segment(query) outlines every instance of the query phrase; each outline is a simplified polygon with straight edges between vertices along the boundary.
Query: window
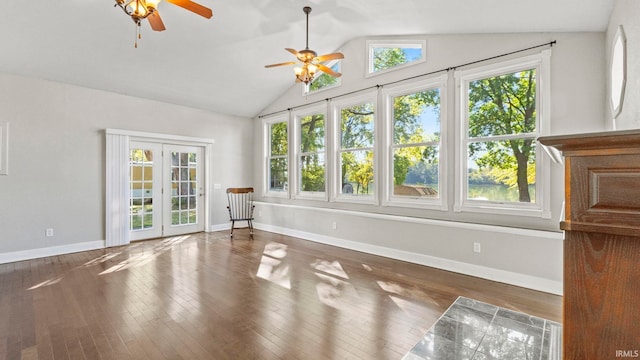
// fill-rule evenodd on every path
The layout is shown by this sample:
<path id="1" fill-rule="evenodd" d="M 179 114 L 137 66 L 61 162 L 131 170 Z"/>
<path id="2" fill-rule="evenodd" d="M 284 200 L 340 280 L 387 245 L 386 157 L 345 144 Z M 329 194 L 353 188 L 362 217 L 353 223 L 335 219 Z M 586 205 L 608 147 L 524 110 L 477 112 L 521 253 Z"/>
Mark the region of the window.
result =
<path id="1" fill-rule="evenodd" d="M 171 163 L 170 167 L 171 177 L 171 225 L 182 225 L 197 224 L 198 219 L 197 208 L 198 197 L 197 192 L 198 186 L 196 182 L 198 171 L 200 167 L 198 163 L 200 160 L 197 152 L 187 151 L 171 151 Z"/>
<path id="2" fill-rule="evenodd" d="M 154 214 L 153 207 L 153 150 L 135 148 L 130 150 L 129 158 L 130 190 L 130 205 L 129 209 L 130 217 L 130 230 L 135 231 L 153 227 Z"/>
<path id="3" fill-rule="evenodd" d="M 542 55 L 457 73 L 461 91 L 460 98 L 462 121 L 459 195 L 456 206 L 457 210 L 484 211 L 491 208 L 495 212 L 545 215 L 548 204 L 548 187 L 543 182 L 548 166 L 540 150 L 536 145 L 536 138 L 546 132 L 546 120 L 548 97 L 548 51 Z"/>
<path id="4" fill-rule="evenodd" d="M 288 194 L 288 128 L 286 120 L 278 119 L 280 120 L 265 123 L 266 133 L 268 137 L 266 142 L 267 148 L 267 193 L 274 195 L 280 194 L 283 195 Z"/>
<path id="5" fill-rule="evenodd" d="M 297 179 L 297 194 L 304 196 L 320 196 L 324 199 L 326 180 L 326 160 L 325 133 L 326 129 L 325 116 L 326 106 L 321 108 L 315 109 L 299 115 L 295 115 L 297 131 L 296 135 L 298 152 L 297 159 Z"/>
<path id="6" fill-rule="evenodd" d="M 387 203 L 394 203 L 408 205 L 414 204 L 421 207 L 429 204 L 441 209 L 446 193 L 441 179 L 447 171 L 442 171 L 444 163 L 443 158 L 446 151 L 442 146 L 443 130 L 446 122 L 440 121 L 447 106 L 442 106 L 447 76 L 445 75 L 437 79 L 424 81 L 390 89 L 384 91 L 387 111 L 388 155 L 388 190 Z"/>
<path id="7" fill-rule="evenodd" d="M 316 75 L 312 81 L 309 85 L 308 91 L 305 92 L 305 94 L 312 93 L 322 90 L 335 87 L 341 85 L 341 78 L 339 77 L 337 78 L 320 71 Z M 335 60 L 326 64 L 327 67 L 336 72 L 341 72 L 341 64 L 339 60 Z"/>
<path id="8" fill-rule="evenodd" d="M 375 192 L 374 175 L 375 113 L 375 97 L 371 96 L 347 99 L 351 102 L 335 105 L 334 109 L 335 119 L 337 156 L 336 161 L 338 167 L 336 171 L 337 178 L 336 191 L 336 196 L 353 201 L 373 201 Z"/>
<path id="9" fill-rule="evenodd" d="M 367 41 L 368 57 L 368 67 L 367 76 L 373 75 L 393 69 L 415 64 L 426 61 L 426 56 L 425 52 L 426 46 L 426 40 L 400 41 L 385 41 L 371 40 Z"/>
<path id="10" fill-rule="evenodd" d="M 537 146 L 536 139 L 549 133 L 550 93 L 550 49 L 536 54 L 474 68 L 467 68 L 438 76 L 395 82 L 372 91 L 349 94 L 291 113 L 291 154 L 288 153 L 287 132 L 288 116 L 265 121 L 267 195 L 316 200 L 434 210 L 520 216 L 550 218 L 550 164 L 541 147 Z M 378 98 L 382 103 L 382 118 L 378 117 Z M 478 217 L 474 214 L 461 216 L 474 222 Z M 401 49 L 407 43 L 394 43 L 395 49 Z M 368 46 L 382 48 L 380 41 Z M 290 178 L 288 161 L 293 162 Z M 288 184 L 294 184 L 289 193 Z"/>

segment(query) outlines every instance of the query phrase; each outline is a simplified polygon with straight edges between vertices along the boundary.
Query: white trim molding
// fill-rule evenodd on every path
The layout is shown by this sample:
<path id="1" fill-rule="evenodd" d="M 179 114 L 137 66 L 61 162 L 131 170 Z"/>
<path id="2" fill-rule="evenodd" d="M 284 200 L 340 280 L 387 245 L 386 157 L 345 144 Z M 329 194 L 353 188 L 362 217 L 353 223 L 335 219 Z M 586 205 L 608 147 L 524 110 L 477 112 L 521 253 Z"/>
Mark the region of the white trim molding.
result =
<path id="1" fill-rule="evenodd" d="M 94 241 L 64 245 L 26 250 L 4 253 L 0 253 L 0 264 L 35 259 L 44 257 L 61 255 L 79 252 L 105 248 L 105 240 L 97 240 Z"/>
<path id="2" fill-rule="evenodd" d="M 117 129 L 108 129 L 105 130 L 107 135 L 116 135 L 127 136 L 138 140 L 142 139 L 148 142 L 152 142 L 155 140 L 159 142 L 168 142 L 180 144 L 185 143 L 190 145 L 195 143 L 208 144 L 214 144 L 215 140 L 212 139 L 195 137 L 175 135 L 158 133 L 134 131 Z"/>
<path id="3" fill-rule="evenodd" d="M 129 211 L 129 147 L 130 137 L 126 135 L 107 132 L 106 137 L 106 188 L 105 195 L 106 203 L 105 226 L 106 246 L 116 246 L 129 244 L 130 240 Z"/>

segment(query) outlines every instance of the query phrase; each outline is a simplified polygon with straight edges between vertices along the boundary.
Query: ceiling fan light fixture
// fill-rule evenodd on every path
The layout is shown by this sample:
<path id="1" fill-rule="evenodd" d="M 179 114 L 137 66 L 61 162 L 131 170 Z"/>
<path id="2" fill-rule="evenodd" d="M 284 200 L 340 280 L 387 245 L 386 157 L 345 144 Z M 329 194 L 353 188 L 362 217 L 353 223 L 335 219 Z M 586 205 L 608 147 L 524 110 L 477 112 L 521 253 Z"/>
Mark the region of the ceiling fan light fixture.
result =
<path id="1" fill-rule="evenodd" d="M 296 77 L 296 81 L 302 82 L 306 85 L 310 83 L 313 79 L 318 69 L 316 65 L 309 63 L 305 63 L 302 67 L 298 67 L 294 68 L 294 70 Z"/>
<path id="2" fill-rule="evenodd" d="M 298 51 L 291 48 L 285 48 L 285 50 L 294 55 L 300 63 L 300 66 L 294 68 L 294 72 L 296 77 L 296 82 L 303 82 L 308 91 L 309 85 L 318 71 L 321 71 L 333 77 L 341 77 L 340 73 L 333 71 L 331 68 L 321 63 L 330 60 L 344 59 L 344 55 L 341 53 L 334 53 L 318 56 L 317 53 L 309 48 L 309 14 L 312 8 L 307 6 L 302 9 L 306 16 L 306 44 L 305 49 Z M 295 62 L 285 62 L 283 63 L 264 65 L 267 68 L 297 64 Z"/>
<path id="3" fill-rule="evenodd" d="M 147 7 L 143 4 L 135 0 L 135 4 L 133 8 L 133 13 L 136 17 L 143 18 L 147 17 L 150 13 L 152 11 L 149 11 Z"/>
<path id="4" fill-rule="evenodd" d="M 116 0 L 116 6 L 119 6 L 125 13 L 131 17 L 134 22 L 138 25 L 140 25 L 140 21 L 146 18 L 152 14 L 157 8 L 158 0 L 133 0 L 126 2 L 123 0 Z"/>
<path id="5" fill-rule="evenodd" d="M 145 2 L 148 8 L 149 7 L 150 7 L 156 10 L 159 3 L 162 0 L 146 0 Z"/>
<path id="6" fill-rule="evenodd" d="M 115 6 L 120 7 L 134 22 L 137 26 L 137 38 L 140 38 L 140 31 L 141 21 L 148 18 L 152 30 L 157 31 L 164 31 L 165 27 L 163 22 L 157 9 L 158 5 L 161 0 L 115 0 Z M 208 19 L 212 17 L 213 13 L 211 9 L 190 0 L 168 0 L 166 1 Z M 137 40 L 134 46 L 137 47 Z"/>

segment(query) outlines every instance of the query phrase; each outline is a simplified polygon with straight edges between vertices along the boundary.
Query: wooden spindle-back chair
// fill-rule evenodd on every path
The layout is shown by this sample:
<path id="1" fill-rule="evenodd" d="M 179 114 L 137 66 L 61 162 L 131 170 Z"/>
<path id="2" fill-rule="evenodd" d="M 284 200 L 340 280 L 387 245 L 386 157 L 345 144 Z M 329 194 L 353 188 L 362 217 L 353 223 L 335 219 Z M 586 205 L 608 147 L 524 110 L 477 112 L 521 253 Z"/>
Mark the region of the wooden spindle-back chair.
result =
<path id="1" fill-rule="evenodd" d="M 231 224 L 231 228 L 230 237 L 233 237 L 233 233 L 236 221 L 247 221 L 250 234 L 250 236 L 253 236 L 253 223 L 252 225 L 254 207 L 253 200 L 254 189 L 251 187 L 247 188 L 227 188 L 226 193 L 227 193 L 228 203 L 227 210 L 228 208 Z"/>

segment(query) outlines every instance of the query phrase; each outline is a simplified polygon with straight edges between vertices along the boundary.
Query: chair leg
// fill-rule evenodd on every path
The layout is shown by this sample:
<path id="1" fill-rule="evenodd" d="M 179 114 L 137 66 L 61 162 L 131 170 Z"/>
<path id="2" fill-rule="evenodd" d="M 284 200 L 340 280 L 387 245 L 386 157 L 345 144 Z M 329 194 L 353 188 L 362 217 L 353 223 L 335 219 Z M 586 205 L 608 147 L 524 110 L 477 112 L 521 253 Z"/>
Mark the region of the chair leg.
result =
<path id="1" fill-rule="evenodd" d="M 248 220 L 248 224 L 249 230 L 251 235 L 253 235 L 253 227 L 252 220 L 250 219 Z"/>
<path id="2" fill-rule="evenodd" d="M 230 233 L 230 237 L 233 237 L 233 233 L 235 221 L 233 220 L 232 219 L 232 224 Z"/>

